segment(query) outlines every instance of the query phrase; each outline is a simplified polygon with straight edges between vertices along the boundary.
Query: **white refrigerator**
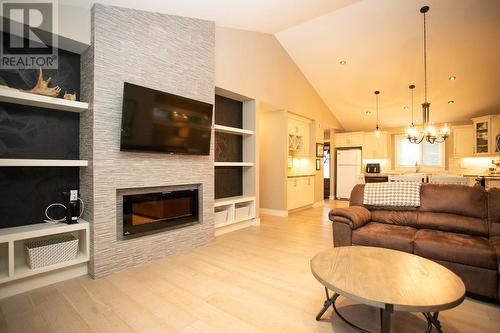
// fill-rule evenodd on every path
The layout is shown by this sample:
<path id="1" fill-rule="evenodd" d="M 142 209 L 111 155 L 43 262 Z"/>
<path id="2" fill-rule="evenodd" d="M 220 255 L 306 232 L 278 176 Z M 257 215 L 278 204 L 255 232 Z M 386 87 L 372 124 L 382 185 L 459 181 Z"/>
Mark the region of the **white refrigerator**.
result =
<path id="1" fill-rule="evenodd" d="M 336 199 L 349 199 L 352 190 L 355 185 L 359 183 L 362 169 L 361 152 L 361 148 L 354 148 L 350 149 L 336 149 Z"/>

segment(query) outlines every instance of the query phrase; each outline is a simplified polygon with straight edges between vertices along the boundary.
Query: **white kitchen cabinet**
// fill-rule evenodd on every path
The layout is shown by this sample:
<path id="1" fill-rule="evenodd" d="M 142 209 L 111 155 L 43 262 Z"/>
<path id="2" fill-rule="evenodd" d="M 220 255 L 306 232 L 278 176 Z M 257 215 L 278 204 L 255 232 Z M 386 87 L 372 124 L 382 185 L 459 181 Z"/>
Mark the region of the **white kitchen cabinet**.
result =
<path id="1" fill-rule="evenodd" d="M 475 156 L 485 156 L 493 154 L 494 150 L 493 137 L 492 130 L 492 126 L 493 116 L 484 116 L 482 117 L 472 118 L 473 124 L 473 152 Z"/>
<path id="2" fill-rule="evenodd" d="M 287 209 L 290 210 L 314 204 L 314 176 L 305 176 L 303 177 L 292 177 L 288 178 L 287 183 Z"/>
<path id="3" fill-rule="evenodd" d="M 363 136 L 363 158 L 368 159 L 384 159 L 388 158 L 388 132 L 381 132 L 379 137 L 376 136 L 374 132 L 366 132 Z"/>
<path id="4" fill-rule="evenodd" d="M 492 140 L 492 144 L 493 146 L 492 151 L 496 154 L 500 153 L 500 114 L 499 114 L 492 116 L 492 136 L 491 134 Z"/>
<path id="5" fill-rule="evenodd" d="M 347 133 L 336 133 L 334 136 L 334 143 L 335 147 L 358 147 L 363 146 L 364 136 L 363 132 L 349 132 Z"/>
<path id="6" fill-rule="evenodd" d="M 474 131 L 473 126 L 467 125 L 462 126 L 452 127 L 453 147 L 453 157 L 457 158 L 466 157 L 470 157 L 474 155 Z"/>
<path id="7" fill-rule="evenodd" d="M 291 153 L 295 155 L 307 156 L 309 155 L 310 137 L 310 121 L 303 119 L 299 119 L 295 117 L 288 117 L 288 148 Z"/>

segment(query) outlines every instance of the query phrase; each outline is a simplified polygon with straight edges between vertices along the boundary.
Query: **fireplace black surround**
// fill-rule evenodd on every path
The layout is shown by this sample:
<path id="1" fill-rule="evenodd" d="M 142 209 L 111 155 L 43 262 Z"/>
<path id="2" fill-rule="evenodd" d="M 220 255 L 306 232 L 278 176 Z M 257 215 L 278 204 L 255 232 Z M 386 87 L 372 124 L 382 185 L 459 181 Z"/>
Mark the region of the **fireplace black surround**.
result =
<path id="1" fill-rule="evenodd" d="M 199 189 L 197 187 L 192 188 L 145 193 L 131 194 L 123 195 L 123 239 L 133 238 L 144 235 L 183 227 L 195 224 L 200 223 L 199 208 Z"/>

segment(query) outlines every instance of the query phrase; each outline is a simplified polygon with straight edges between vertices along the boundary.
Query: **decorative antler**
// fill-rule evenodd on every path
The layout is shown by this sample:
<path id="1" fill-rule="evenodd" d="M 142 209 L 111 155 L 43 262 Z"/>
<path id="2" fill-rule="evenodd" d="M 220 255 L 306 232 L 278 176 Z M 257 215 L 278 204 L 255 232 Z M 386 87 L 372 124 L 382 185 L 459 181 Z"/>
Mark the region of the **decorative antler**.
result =
<path id="1" fill-rule="evenodd" d="M 36 94 L 54 97 L 56 97 L 60 94 L 61 90 L 60 86 L 50 87 L 49 89 L 48 85 L 51 81 L 51 77 L 50 77 L 46 80 L 43 79 L 42 69 L 40 68 L 39 67 L 39 72 L 38 79 L 36 84 L 32 89 L 27 91 L 28 92 Z"/>

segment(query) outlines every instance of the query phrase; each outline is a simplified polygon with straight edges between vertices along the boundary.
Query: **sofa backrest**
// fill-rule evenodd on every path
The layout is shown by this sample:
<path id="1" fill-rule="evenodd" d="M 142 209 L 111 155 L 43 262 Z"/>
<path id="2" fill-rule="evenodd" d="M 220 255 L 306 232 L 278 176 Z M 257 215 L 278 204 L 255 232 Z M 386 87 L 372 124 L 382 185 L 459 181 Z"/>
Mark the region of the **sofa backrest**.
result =
<path id="1" fill-rule="evenodd" d="M 433 229 L 468 234 L 487 236 L 489 232 L 488 213 L 488 194 L 482 186 L 468 186 L 452 184 L 422 184 L 420 196 L 421 206 L 417 208 L 381 207 L 364 206 L 372 212 L 372 219 L 377 222 L 410 226 L 417 228 Z M 350 205 L 363 206 L 364 185 L 355 185 L 350 198 Z M 498 213 L 498 231 L 500 234 L 500 207 Z M 495 198 L 500 201 L 500 191 Z"/>
<path id="2" fill-rule="evenodd" d="M 445 213 L 473 217 L 483 219 L 487 218 L 487 192 L 483 187 L 478 185 L 474 186 L 469 186 L 454 184 L 422 184 L 420 197 L 421 201 L 421 205 L 418 211 L 425 212 Z"/>
<path id="3" fill-rule="evenodd" d="M 436 229 L 446 231 L 484 236 L 488 236 L 489 232 L 487 191 L 481 186 L 468 186 L 453 184 L 423 184 L 421 188 L 421 206 L 419 207 L 418 224 L 420 228 Z"/>
<path id="4" fill-rule="evenodd" d="M 490 225 L 490 236 L 500 236 L 500 188 L 491 188 L 488 192 L 488 214 Z"/>

